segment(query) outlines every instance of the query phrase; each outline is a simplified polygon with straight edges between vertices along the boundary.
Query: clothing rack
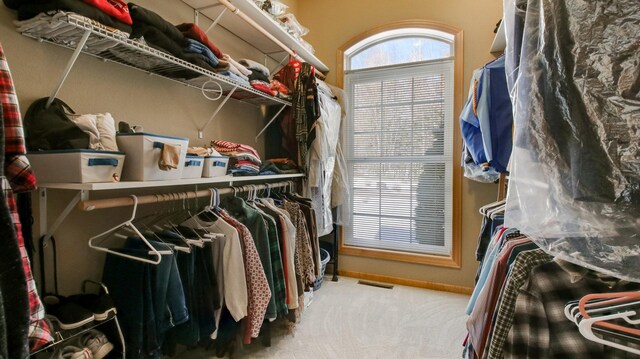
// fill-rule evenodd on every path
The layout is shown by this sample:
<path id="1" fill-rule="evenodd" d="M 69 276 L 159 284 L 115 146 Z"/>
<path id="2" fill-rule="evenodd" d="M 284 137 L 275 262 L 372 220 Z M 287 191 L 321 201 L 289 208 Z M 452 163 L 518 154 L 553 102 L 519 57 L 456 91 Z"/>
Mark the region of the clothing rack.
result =
<path id="1" fill-rule="evenodd" d="M 140 196 L 137 197 L 137 204 L 148 204 L 207 197 L 211 197 L 213 192 L 209 189 L 204 190 L 190 191 Z M 136 203 L 132 197 L 117 197 L 117 198 L 89 200 L 79 202 L 78 207 L 84 211 L 91 211 L 97 209 L 101 209 L 123 207 L 132 206 Z M 250 191 L 269 190 L 274 188 L 287 187 L 294 188 L 294 181 L 283 181 L 268 184 L 248 185 L 237 187 L 229 187 L 216 190 L 219 195 Z"/>

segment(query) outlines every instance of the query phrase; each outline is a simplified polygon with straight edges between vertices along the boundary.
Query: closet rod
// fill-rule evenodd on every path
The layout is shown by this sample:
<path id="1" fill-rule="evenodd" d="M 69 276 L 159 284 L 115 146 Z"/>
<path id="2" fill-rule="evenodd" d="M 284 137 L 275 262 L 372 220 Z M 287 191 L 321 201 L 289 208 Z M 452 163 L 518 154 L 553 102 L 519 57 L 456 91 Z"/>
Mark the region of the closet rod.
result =
<path id="1" fill-rule="evenodd" d="M 211 196 L 211 191 L 207 189 L 205 190 L 180 192 L 151 195 L 137 196 L 138 205 L 173 201 L 187 199 L 191 199 Z M 81 201 L 77 206 L 84 211 L 91 211 L 97 209 L 101 209 L 134 206 L 134 200 L 130 197 L 119 197 L 117 198 L 104 199 Z M 252 190 L 258 190 L 275 188 L 280 187 L 293 186 L 294 181 L 284 181 L 266 184 L 250 185 L 246 185 L 238 187 L 230 187 L 219 189 L 218 192 L 220 195 L 225 194 L 234 193 Z"/>
<path id="2" fill-rule="evenodd" d="M 245 14 L 240 11 L 237 7 L 232 4 L 227 0 L 218 0 L 218 2 L 222 4 L 228 8 L 232 12 L 242 18 L 242 19 L 264 35 L 271 40 L 289 54 L 294 57 L 301 61 L 305 61 L 298 56 L 295 52 L 282 42 L 276 38 L 270 33 L 252 19 Z"/>

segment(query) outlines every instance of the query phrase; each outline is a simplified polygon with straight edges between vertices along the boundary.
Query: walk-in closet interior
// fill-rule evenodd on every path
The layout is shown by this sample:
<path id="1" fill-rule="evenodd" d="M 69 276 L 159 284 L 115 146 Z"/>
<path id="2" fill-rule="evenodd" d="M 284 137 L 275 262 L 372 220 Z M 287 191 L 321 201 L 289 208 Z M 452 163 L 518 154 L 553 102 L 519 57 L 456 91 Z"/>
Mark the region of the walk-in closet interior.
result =
<path id="1" fill-rule="evenodd" d="M 0 253 L 0 359 L 205 358 L 420 358 L 449 359 L 632 358 L 640 356 L 640 3 L 636 0 L 601 1 L 539 0 L 420 1 L 192 0 L 3 0 L 0 6 L 0 147 L 3 151 Z"/>

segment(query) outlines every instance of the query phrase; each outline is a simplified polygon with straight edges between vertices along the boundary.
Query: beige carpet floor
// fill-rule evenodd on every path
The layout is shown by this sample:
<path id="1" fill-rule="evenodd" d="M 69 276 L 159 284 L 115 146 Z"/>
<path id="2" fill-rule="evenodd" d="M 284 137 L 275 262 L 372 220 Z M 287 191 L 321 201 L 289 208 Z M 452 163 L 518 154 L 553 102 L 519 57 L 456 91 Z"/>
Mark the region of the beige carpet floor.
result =
<path id="1" fill-rule="evenodd" d="M 273 329 L 272 347 L 263 347 L 258 340 L 243 349 L 238 357 L 245 358 L 314 359 L 414 358 L 452 359 L 461 357 L 462 349 L 461 344 L 466 334 L 464 309 L 468 300 L 468 296 L 396 285 L 392 290 L 358 284 L 356 279 L 341 277 L 339 282 L 331 282 L 328 276 L 321 288 L 315 293 L 312 304 L 308 307 L 293 334 L 287 333 L 286 328 L 280 327 Z M 179 355 L 179 359 L 215 358 L 214 353 L 196 349 Z"/>

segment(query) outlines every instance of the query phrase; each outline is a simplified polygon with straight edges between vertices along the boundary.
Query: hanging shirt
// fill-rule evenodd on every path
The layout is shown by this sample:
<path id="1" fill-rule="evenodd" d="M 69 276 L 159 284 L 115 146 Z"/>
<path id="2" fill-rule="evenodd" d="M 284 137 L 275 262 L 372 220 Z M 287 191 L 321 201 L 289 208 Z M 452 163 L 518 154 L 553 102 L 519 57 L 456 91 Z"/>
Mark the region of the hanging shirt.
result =
<path id="1" fill-rule="evenodd" d="M 282 226 L 281 227 L 282 229 L 280 239 L 283 257 L 283 268 L 285 271 L 287 283 L 287 304 L 289 309 L 294 309 L 298 308 L 298 287 L 296 277 L 295 257 L 296 245 L 296 236 L 297 234 L 295 225 L 291 222 L 289 213 L 287 211 L 275 206 L 271 199 L 262 200 L 263 204 L 275 212 L 280 214 L 279 218 Z"/>
<path id="2" fill-rule="evenodd" d="M 26 156 L 26 151 L 23 126 L 18 101 L 9 67 L 4 54 L 2 46 L 0 44 L 0 106 L 2 106 L 2 123 L 4 131 L 4 174 L 2 186 L 11 217 L 21 255 L 24 272 L 26 277 L 29 302 L 30 321 L 29 328 L 29 336 L 30 346 L 32 350 L 43 348 L 48 343 L 54 341 L 50 327 L 44 319 L 45 315 L 44 307 L 38 295 L 37 288 L 32 274 L 30 261 L 26 250 L 16 203 L 15 193 L 33 191 L 36 187 L 36 180 Z"/>
<path id="3" fill-rule="evenodd" d="M 307 287 L 313 284 L 316 278 L 314 271 L 315 269 L 308 231 L 303 213 L 300 209 L 300 205 L 287 199 L 284 204 L 285 209 L 289 212 L 292 222 L 296 227 L 296 243 L 295 262 L 296 272 L 301 278 L 305 287 Z"/>
<path id="4" fill-rule="evenodd" d="M 488 345 L 488 348 L 483 357 L 490 359 L 498 359 L 502 358 L 502 351 L 510 329 L 512 325 L 518 291 L 527 280 L 532 268 L 550 261 L 554 258 L 547 254 L 541 249 L 537 249 L 519 253 L 515 260 L 507 278 L 502 294 L 497 306 L 496 313 L 496 317 Z"/>
<path id="5" fill-rule="evenodd" d="M 243 199 L 236 197 L 227 198 L 223 201 L 223 205 L 230 215 L 246 226 L 249 230 L 254 241 L 272 294 L 266 314 L 267 319 L 275 319 L 277 316 L 277 312 L 275 300 L 275 289 L 271 253 L 266 222 L 261 216 L 258 210 L 248 205 Z"/>
<path id="6" fill-rule="evenodd" d="M 236 228 L 244 246 L 245 273 L 246 273 L 248 296 L 248 321 L 243 338 L 243 342 L 248 345 L 251 341 L 251 338 L 257 338 L 259 334 L 271 296 L 271 293 L 264 270 L 253 239 L 249 230 L 241 223 L 231 216 L 224 210 L 220 210 L 219 214 L 223 219 Z"/>
<path id="7" fill-rule="evenodd" d="M 266 213 L 262 209 L 258 208 L 257 209 L 267 224 L 268 234 L 274 285 L 273 292 L 275 299 L 276 309 L 279 314 L 286 315 L 288 312 L 286 301 L 286 285 L 279 241 L 279 234 L 276 222 L 274 218 Z"/>
<path id="8" fill-rule="evenodd" d="M 567 319 L 564 313 L 564 309 L 567 302 L 581 298 L 589 294 L 640 290 L 640 284 L 618 281 L 614 284 L 600 276 L 597 272 L 565 262 L 560 262 L 556 260 L 539 265 L 532 270 L 528 279 L 520 290 L 517 298 L 513 323 L 504 350 L 504 359 L 563 358 L 637 358 L 637 355 L 588 340 L 580 332 L 575 323 Z"/>
<path id="9" fill-rule="evenodd" d="M 218 280 L 223 296 L 223 301 L 235 321 L 239 321 L 247 315 L 248 298 L 246 277 L 243 254 L 238 231 L 231 225 L 223 220 L 218 220 L 214 222 L 208 222 L 192 218 L 182 224 L 191 228 L 203 228 L 209 232 L 223 234 L 225 238 L 218 238 L 213 240 L 212 246 L 212 253 L 217 275 L 222 274 L 222 280 Z"/>

